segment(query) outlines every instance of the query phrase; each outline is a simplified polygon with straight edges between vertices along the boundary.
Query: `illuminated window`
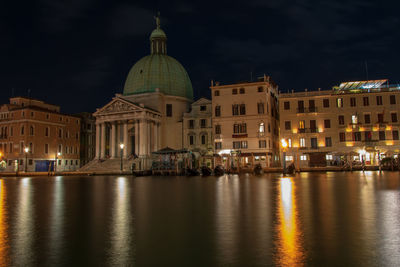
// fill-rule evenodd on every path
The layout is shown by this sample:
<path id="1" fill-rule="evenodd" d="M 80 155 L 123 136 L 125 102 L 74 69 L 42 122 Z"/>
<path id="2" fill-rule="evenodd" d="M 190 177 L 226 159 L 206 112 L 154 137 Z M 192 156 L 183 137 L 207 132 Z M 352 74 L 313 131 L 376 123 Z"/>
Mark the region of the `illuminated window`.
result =
<path id="1" fill-rule="evenodd" d="M 299 123 L 299 129 L 304 129 L 305 127 L 305 121 L 304 120 L 300 120 Z"/>
<path id="2" fill-rule="evenodd" d="M 288 140 L 288 147 L 291 148 L 292 146 L 292 142 L 290 138 Z"/>
<path id="3" fill-rule="evenodd" d="M 293 161 L 293 156 L 286 156 L 285 159 L 287 161 Z"/>
<path id="4" fill-rule="evenodd" d="M 305 147 L 305 138 L 300 138 L 300 147 Z"/>
<path id="5" fill-rule="evenodd" d="M 262 121 L 259 125 L 259 131 L 260 133 L 264 133 L 265 131 L 265 125 Z"/>
<path id="6" fill-rule="evenodd" d="M 337 98 L 337 106 L 338 108 L 342 108 L 343 106 L 343 98 Z"/>
<path id="7" fill-rule="evenodd" d="M 307 155 L 301 155 L 300 158 L 301 161 L 306 161 L 307 159 Z"/>
<path id="8" fill-rule="evenodd" d="M 327 154 L 326 156 L 326 160 L 333 160 L 333 155 L 331 155 Z"/>
<path id="9" fill-rule="evenodd" d="M 358 122 L 358 116 L 356 115 L 352 115 L 352 124 L 357 124 Z"/>

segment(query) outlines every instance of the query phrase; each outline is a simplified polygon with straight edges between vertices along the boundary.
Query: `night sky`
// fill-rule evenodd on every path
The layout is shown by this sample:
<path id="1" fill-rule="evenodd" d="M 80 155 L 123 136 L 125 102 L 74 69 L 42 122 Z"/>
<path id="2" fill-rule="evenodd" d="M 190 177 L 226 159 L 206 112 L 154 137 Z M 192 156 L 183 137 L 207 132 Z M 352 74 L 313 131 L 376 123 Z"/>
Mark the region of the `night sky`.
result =
<path id="1" fill-rule="evenodd" d="M 155 25 L 153 17 L 159 10 L 161 14 L 161 27 L 168 35 L 168 54 L 178 60 L 186 68 L 193 84 L 195 98 L 210 97 L 209 88 L 210 80 L 217 80 L 223 84 L 246 80 L 267 74 L 279 85 L 280 90 L 329 89 L 343 81 L 367 79 L 366 68 L 367 61 L 369 79 L 387 78 L 393 83 L 400 82 L 398 63 L 400 59 L 399 47 L 400 9 L 396 1 L 319 1 L 249 0 L 237 5 L 234 1 L 202 1 L 197 4 L 178 1 L 151 1 L 37 0 L 33 1 L 8 1 L 0 7 L 0 68 L 1 103 L 7 103 L 11 94 L 27 96 L 30 89 L 30 96 L 62 106 L 62 112 L 71 113 L 86 111 L 92 112 L 112 99 L 115 93 L 121 93 L 127 74 L 135 62 L 149 54 L 149 36 Z"/>

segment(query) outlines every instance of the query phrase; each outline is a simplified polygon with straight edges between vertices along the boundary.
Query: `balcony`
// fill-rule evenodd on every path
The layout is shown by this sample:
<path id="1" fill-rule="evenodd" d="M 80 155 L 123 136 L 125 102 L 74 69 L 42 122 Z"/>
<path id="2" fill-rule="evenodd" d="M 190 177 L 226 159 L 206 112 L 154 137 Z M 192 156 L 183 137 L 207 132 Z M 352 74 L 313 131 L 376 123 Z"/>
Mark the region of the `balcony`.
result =
<path id="1" fill-rule="evenodd" d="M 248 134 L 246 133 L 236 133 L 232 135 L 232 138 L 247 138 L 248 136 Z"/>
<path id="2" fill-rule="evenodd" d="M 257 132 L 257 136 L 258 138 L 265 137 L 265 132 Z"/>
<path id="3" fill-rule="evenodd" d="M 309 129 L 311 133 L 317 133 L 318 132 L 318 128 L 311 128 Z"/>
<path id="4" fill-rule="evenodd" d="M 2 134 L 1 136 L 0 134 L 0 139 L 7 139 L 8 137 L 8 135 L 6 134 Z"/>
<path id="5" fill-rule="evenodd" d="M 310 107 L 308 108 L 297 108 L 297 113 L 314 113 L 318 112 L 317 109 L 317 107 Z"/>

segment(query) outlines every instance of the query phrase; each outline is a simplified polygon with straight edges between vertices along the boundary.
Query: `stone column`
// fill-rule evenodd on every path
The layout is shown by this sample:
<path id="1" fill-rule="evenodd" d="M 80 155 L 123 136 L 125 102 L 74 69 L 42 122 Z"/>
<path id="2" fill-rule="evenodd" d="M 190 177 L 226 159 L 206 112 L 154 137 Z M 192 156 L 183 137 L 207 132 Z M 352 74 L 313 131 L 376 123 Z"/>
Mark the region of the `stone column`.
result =
<path id="1" fill-rule="evenodd" d="M 105 156 L 106 148 L 105 150 L 106 140 L 106 125 L 107 124 L 103 123 L 101 125 L 101 139 L 100 152 L 101 150 L 100 154 L 100 158 L 104 158 Z"/>
<path id="2" fill-rule="evenodd" d="M 161 124 L 159 123 L 157 123 L 157 150 L 159 150 L 163 148 L 162 146 L 161 139 L 162 141 L 161 136 Z"/>
<path id="3" fill-rule="evenodd" d="M 110 145 L 111 152 L 110 154 L 111 158 L 116 158 L 116 126 L 115 122 L 112 122 L 111 124 L 111 128 Z"/>
<path id="4" fill-rule="evenodd" d="M 101 128 L 99 123 L 96 123 L 96 149 L 95 156 L 96 154 L 96 159 L 99 159 L 100 157 L 100 137 L 101 131 L 100 133 L 101 129 L 100 131 Z"/>
<path id="5" fill-rule="evenodd" d="M 147 153 L 150 154 L 152 150 L 152 144 L 153 140 L 152 133 L 152 123 L 149 121 L 147 121 L 147 133 L 148 131 L 147 138 L 148 136 L 147 145 Z"/>
<path id="6" fill-rule="evenodd" d="M 134 123 L 135 131 L 135 150 L 134 152 L 138 157 L 139 153 L 139 124 L 137 120 L 136 119 Z"/>
<path id="7" fill-rule="evenodd" d="M 124 121 L 123 126 L 123 143 L 125 147 L 124 148 L 123 153 L 123 157 L 126 158 L 128 157 L 128 122 L 126 121 Z"/>
<path id="8" fill-rule="evenodd" d="M 148 143 L 147 134 L 147 124 L 146 120 L 142 119 L 139 123 L 140 127 L 139 142 L 140 149 L 139 150 L 139 155 L 147 155 L 147 141 Z"/>

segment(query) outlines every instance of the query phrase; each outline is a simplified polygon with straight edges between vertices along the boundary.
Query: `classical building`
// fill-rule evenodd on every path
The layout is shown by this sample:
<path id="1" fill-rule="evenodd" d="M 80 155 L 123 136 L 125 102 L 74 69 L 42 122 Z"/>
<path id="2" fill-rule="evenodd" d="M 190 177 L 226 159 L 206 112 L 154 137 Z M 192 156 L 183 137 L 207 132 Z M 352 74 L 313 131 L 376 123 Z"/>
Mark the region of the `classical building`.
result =
<path id="1" fill-rule="evenodd" d="M 242 168 L 251 167 L 255 164 L 260 164 L 264 167 L 269 167 L 279 165 L 279 121 L 277 87 L 270 77 L 265 75 L 256 82 L 247 82 L 224 85 L 212 82 L 211 86 L 213 115 L 212 117 L 215 152 L 222 156 L 217 159 L 218 164 L 223 164 L 226 168 L 237 167 Z"/>
<path id="2" fill-rule="evenodd" d="M 80 166 L 83 166 L 95 158 L 96 131 L 95 133 L 96 128 L 95 119 L 91 113 L 87 112 L 84 112 L 74 115 L 81 118 L 80 142 Z"/>
<path id="3" fill-rule="evenodd" d="M 80 118 L 73 116 L 60 113 L 60 107 L 55 105 L 49 104 L 39 100 L 23 97 L 12 97 L 9 104 L 5 104 L 0 107 L 0 149 L 1 157 L 7 164 L 5 171 L 52 171 L 55 169 L 58 171 L 72 171 L 77 169 L 80 164 L 79 156 L 80 146 Z M 54 162 L 58 162 L 57 163 L 54 169 Z"/>
<path id="4" fill-rule="evenodd" d="M 212 105 L 211 100 L 205 98 L 201 98 L 192 104 L 190 112 L 184 113 L 183 118 L 183 139 L 184 147 L 194 152 L 194 153 L 198 160 L 198 165 L 205 165 L 209 167 L 213 167 L 213 146 L 212 123 Z"/>
<path id="5" fill-rule="evenodd" d="M 149 158 L 152 152 L 167 147 L 180 150 L 183 146 L 182 137 L 182 118 L 184 113 L 188 112 L 193 99 L 193 91 L 190 79 L 184 67 L 175 59 L 167 55 L 167 36 L 160 27 L 160 19 L 156 18 L 157 28 L 150 34 L 150 55 L 143 57 L 130 70 L 126 80 L 122 94 L 117 94 L 110 103 L 99 109 L 93 114 L 96 119 L 96 158 L 102 161 L 106 159 L 120 158 L 121 150 L 120 145 L 123 145 L 122 154 L 123 159 L 142 158 Z M 100 166 L 93 165 L 93 168 L 100 168 Z M 130 165 L 129 161 L 123 166 Z M 114 167 L 119 167 L 116 163 Z M 145 168 L 150 166 L 141 166 Z"/>
<path id="6" fill-rule="evenodd" d="M 354 161 L 359 163 L 363 161 L 367 165 L 377 165 L 382 157 L 395 155 L 400 152 L 399 131 L 399 122 L 398 117 L 400 110 L 400 89 L 398 85 L 389 85 L 387 80 L 376 80 L 372 81 L 345 82 L 330 90 L 307 91 L 301 92 L 281 93 L 279 97 L 281 138 L 285 139 L 288 145 L 285 161 L 294 162 L 297 168 L 343 164 L 344 161 Z"/>

